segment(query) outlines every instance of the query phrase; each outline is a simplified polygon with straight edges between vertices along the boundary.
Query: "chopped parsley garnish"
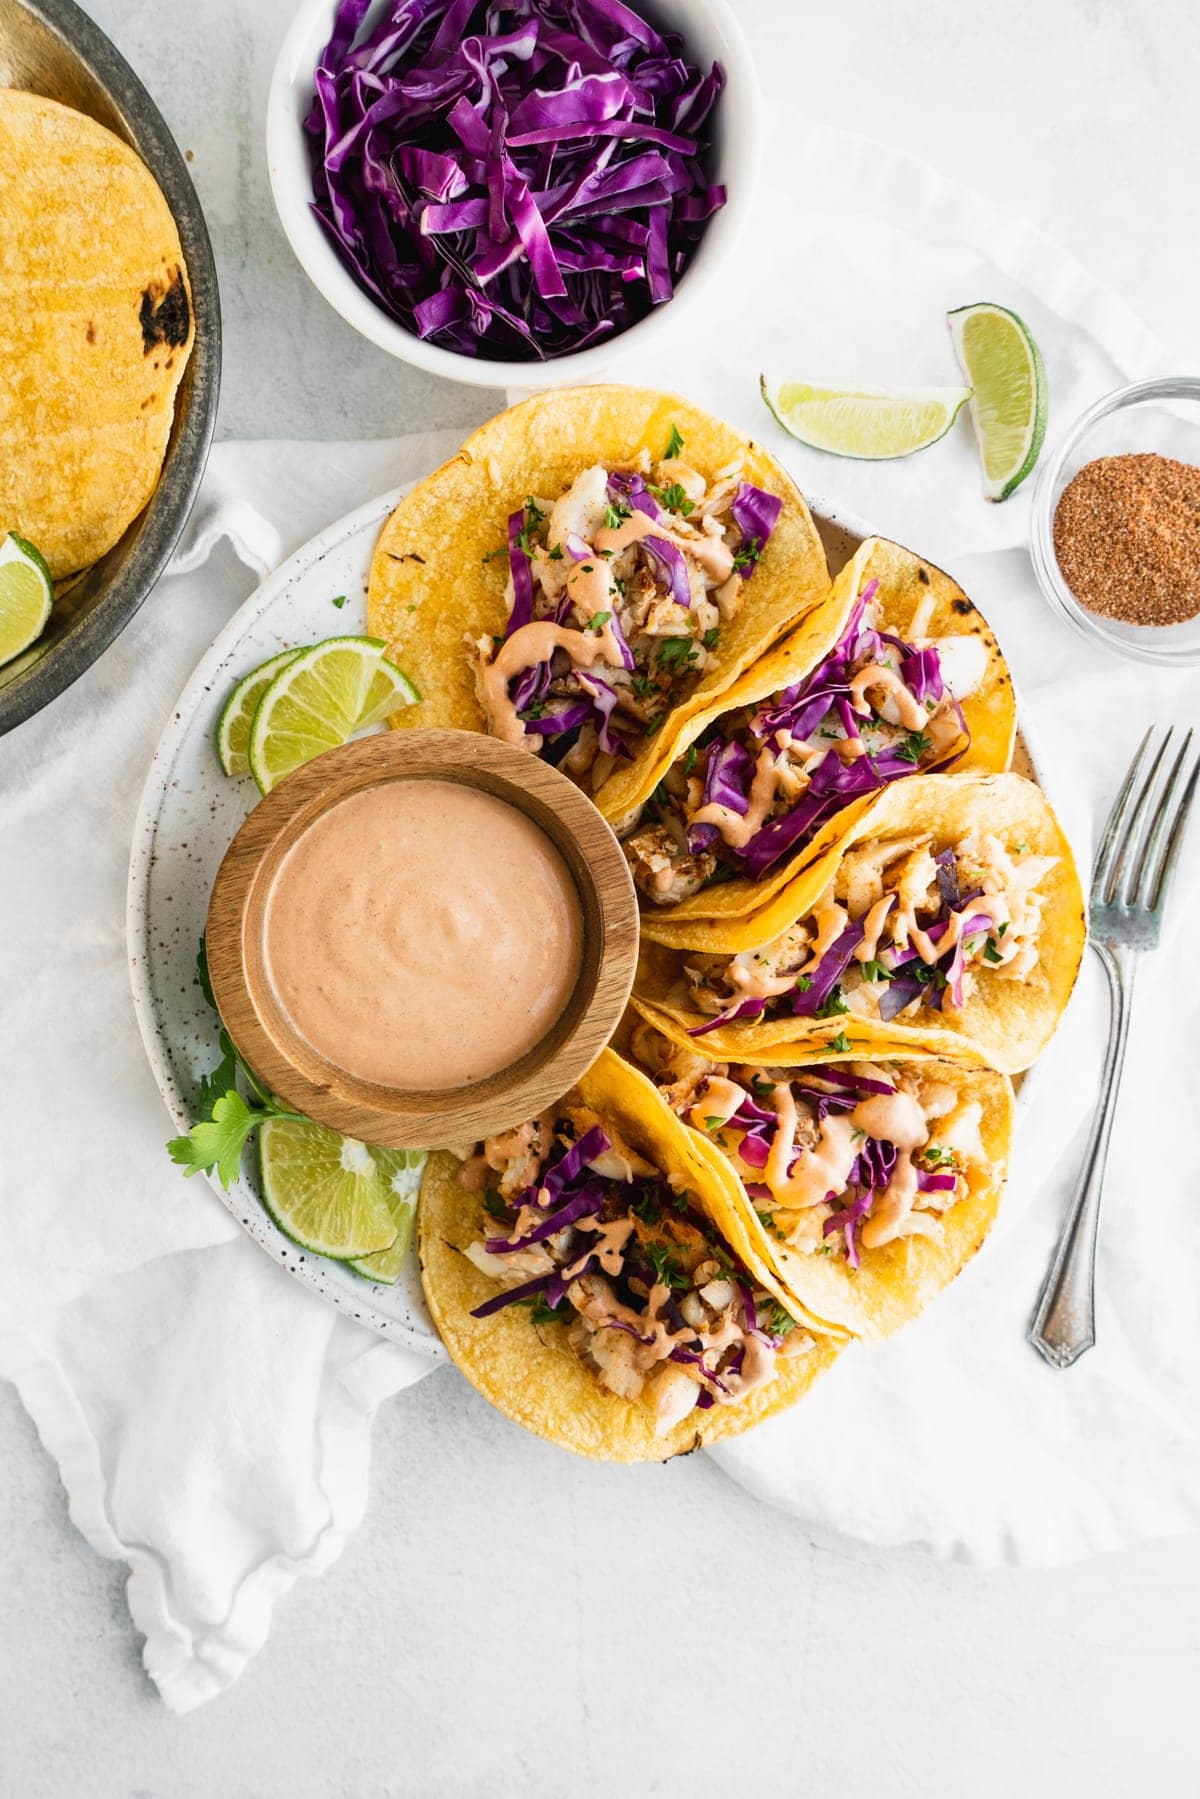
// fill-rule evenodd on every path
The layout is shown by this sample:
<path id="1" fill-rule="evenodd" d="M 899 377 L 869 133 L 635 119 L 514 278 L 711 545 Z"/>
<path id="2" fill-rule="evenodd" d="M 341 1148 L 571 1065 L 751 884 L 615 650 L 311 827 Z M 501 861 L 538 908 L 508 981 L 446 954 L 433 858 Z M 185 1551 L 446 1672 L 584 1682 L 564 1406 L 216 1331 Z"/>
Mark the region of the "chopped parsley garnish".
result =
<path id="1" fill-rule="evenodd" d="M 750 1076 L 750 1085 L 754 1093 L 760 1097 L 769 1096 L 773 1090 L 773 1085 L 765 1076 L 755 1073 Z"/>
<path id="2" fill-rule="evenodd" d="M 340 610 L 346 605 L 346 595 L 342 594 L 332 598 L 332 604 L 336 609 Z"/>
<path id="3" fill-rule="evenodd" d="M 785 1241 L 784 1235 L 774 1222 L 773 1213 L 756 1208 L 756 1215 L 765 1230 L 780 1241 Z"/>
<path id="4" fill-rule="evenodd" d="M 667 713 L 665 710 L 645 724 L 645 735 L 650 736 L 654 735 L 660 730 L 666 721 Z"/>
<path id="5" fill-rule="evenodd" d="M 990 939 L 985 944 L 983 954 L 986 961 L 993 964 L 999 964 L 1002 960 L 1001 953 Z"/>
<path id="6" fill-rule="evenodd" d="M 711 1115 L 705 1117 L 704 1121 L 705 1129 L 711 1132 L 722 1130 L 727 1120 L 717 1115 Z"/>
<path id="7" fill-rule="evenodd" d="M 690 1278 L 680 1265 L 673 1252 L 668 1246 L 659 1244 L 646 1244 L 646 1252 L 655 1270 L 658 1282 L 674 1290 L 686 1289 L 690 1284 Z"/>
<path id="8" fill-rule="evenodd" d="M 862 978 L 865 982 L 870 983 L 893 980 L 895 976 L 894 972 L 885 967 L 879 959 L 869 959 L 861 965 Z"/>
<path id="9" fill-rule="evenodd" d="M 1027 842 L 1022 842 L 1015 845 L 1015 853 L 1020 854 L 1028 853 L 1030 847 Z"/>
<path id="10" fill-rule="evenodd" d="M 539 1293 L 531 1296 L 528 1300 L 515 1302 L 528 1308 L 533 1325 L 545 1325 L 555 1322 L 561 1314 L 547 1303 L 544 1295 Z"/>
<path id="11" fill-rule="evenodd" d="M 499 546 L 483 555 L 481 558 L 482 565 L 486 565 L 492 561 L 505 556 L 508 554 L 508 546 L 505 544 Z"/>
<path id="12" fill-rule="evenodd" d="M 561 544 L 555 544 L 546 553 L 549 560 L 558 561 L 562 560 L 563 556 L 563 548 Z"/>
<path id="13" fill-rule="evenodd" d="M 681 484 L 674 483 L 664 488 L 658 488 L 651 486 L 650 490 L 661 503 L 669 510 L 686 518 L 695 509 L 695 505 L 688 497 Z"/>
<path id="14" fill-rule="evenodd" d="M 657 648 L 657 660 L 663 668 L 676 672 L 684 671 L 696 658 L 697 652 L 695 640 L 689 636 L 679 636 L 660 639 Z"/>
<path id="15" fill-rule="evenodd" d="M 587 563 L 581 564 L 581 572 L 584 574 L 590 574 L 594 572 L 594 565 Z"/>
<path id="16" fill-rule="evenodd" d="M 928 753 L 932 746 L 932 738 L 925 732 L 909 732 L 902 745 L 898 747 L 895 753 L 900 759 L 915 765 L 919 763 L 922 757 Z"/>
<path id="17" fill-rule="evenodd" d="M 524 502 L 524 511 L 529 525 L 535 525 L 543 521 L 546 515 L 533 498 L 527 496 Z"/>
<path id="18" fill-rule="evenodd" d="M 505 1220 L 507 1208 L 497 1192 L 490 1190 L 485 1195 L 483 1202 L 483 1208 L 488 1215 L 497 1220 Z"/>
<path id="19" fill-rule="evenodd" d="M 647 1187 L 635 1196 L 630 1203 L 630 1209 L 643 1223 L 654 1224 L 661 1215 L 661 1208 L 654 1189 Z"/>
<path id="20" fill-rule="evenodd" d="M 676 425 L 672 423 L 664 457 L 664 461 L 676 458 L 684 446 L 684 441 Z"/>
<path id="21" fill-rule="evenodd" d="M 694 770 L 698 754 L 698 745 L 694 743 L 688 747 L 684 761 L 683 771 L 685 776 L 690 776 Z"/>
<path id="22" fill-rule="evenodd" d="M 736 572 L 755 567 L 763 549 L 763 540 L 759 538 L 752 538 L 742 545 L 735 554 L 733 560 L 733 567 Z"/>
<path id="23" fill-rule="evenodd" d="M 796 1326 L 796 1320 L 777 1301 L 771 1301 L 766 1311 L 766 1329 L 769 1334 L 778 1337 L 786 1337 Z"/>
<path id="24" fill-rule="evenodd" d="M 645 699 L 656 690 L 656 685 L 652 678 L 645 675 L 636 674 L 631 677 L 630 684 L 635 696 L 640 699 Z"/>
<path id="25" fill-rule="evenodd" d="M 593 614 L 585 626 L 586 631 L 598 631 L 608 624 L 612 616 L 611 610 L 605 610 Z"/>
<path id="26" fill-rule="evenodd" d="M 713 626 L 704 632 L 701 638 L 701 642 L 705 650 L 712 651 L 716 650 L 719 644 L 720 632 L 719 627 Z"/>
<path id="27" fill-rule="evenodd" d="M 918 1158 L 930 1168 L 937 1167 L 941 1165 L 955 1166 L 954 1153 L 942 1145 L 930 1144 L 918 1151 Z"/>
<path id="28" fill-rule="evenodd" d="M 832 1040 L 830 1047 L 833 1050 L 840 1053 L 850 1052 L 851 1046 L 849 1041 L 843 1029 L 837 1037 Z"/>
<path id="29" fill-rule="evenodd" d="M 618 528 L 622 522 L 631 516 L 631 509 L 625 502 L 606 504 L 604 521 L 606 528 L 614 530 Z"/>
<path id="30" fill-rule="evenodd" d="M 733 863 L 719 863 L 712 873 L 708 878 L 707 885 L 720 884 L 730 882 L 739 878 L 738 868 Z"/>
<path id="31" fill-rule="evenodd" d="M 811 976 L 802 974 L 798 976 L 795 984 L 798 991 L 803 992 L 810 991 L 813 984 L 813 980 Z"/>
<path id="32" fill-rule="evenodd" d="M 815 1016 L 819 1018 L 828 1018 L 846 1013 L 850 1010 L 843 997 L 840 984 L 835 984 L 827 1000 L 816 1009 Z"/>

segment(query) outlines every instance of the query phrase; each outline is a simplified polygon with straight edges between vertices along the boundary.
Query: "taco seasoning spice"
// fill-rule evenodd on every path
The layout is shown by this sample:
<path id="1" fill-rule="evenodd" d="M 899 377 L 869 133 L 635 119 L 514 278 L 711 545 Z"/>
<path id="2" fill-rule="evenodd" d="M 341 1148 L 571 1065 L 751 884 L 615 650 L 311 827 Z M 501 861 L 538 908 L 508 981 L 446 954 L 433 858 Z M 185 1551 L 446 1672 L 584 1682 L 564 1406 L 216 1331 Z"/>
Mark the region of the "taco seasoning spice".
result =
<path id="1" fill-rule="evenodd" d="M 1154 453 L 1138 453 L 1099 457 L 1081 468 L 1059 498 L 1053 525 L 1054 546 L 1061 573 L 1077 599 L 1091 611 L 1143 627 L 1177 624 L 1200 614 L 1200 468 Z"/>

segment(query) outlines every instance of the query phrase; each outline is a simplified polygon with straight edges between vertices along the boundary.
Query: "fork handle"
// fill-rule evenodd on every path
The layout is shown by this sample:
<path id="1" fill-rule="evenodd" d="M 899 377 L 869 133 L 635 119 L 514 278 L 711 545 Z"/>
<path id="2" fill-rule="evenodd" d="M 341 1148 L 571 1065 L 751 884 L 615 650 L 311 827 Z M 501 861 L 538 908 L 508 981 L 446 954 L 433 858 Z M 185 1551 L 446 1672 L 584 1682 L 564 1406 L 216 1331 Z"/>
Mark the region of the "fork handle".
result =
<path id="1" fill-rule="evenodd" d="M 1110 989 L 1110 1027 L 1099 1099 L 1079 1179 L 1028 1334 L 1030 1343 L 1053 1367 L 1070 1368 L 1095 1342 L 1095 1259 L 1102 1190 L 1112 1125 L 1125 1055 L 1136 962 L 1135 954 L 1092 938 L 1091 945 L 1104 966 Z"/>

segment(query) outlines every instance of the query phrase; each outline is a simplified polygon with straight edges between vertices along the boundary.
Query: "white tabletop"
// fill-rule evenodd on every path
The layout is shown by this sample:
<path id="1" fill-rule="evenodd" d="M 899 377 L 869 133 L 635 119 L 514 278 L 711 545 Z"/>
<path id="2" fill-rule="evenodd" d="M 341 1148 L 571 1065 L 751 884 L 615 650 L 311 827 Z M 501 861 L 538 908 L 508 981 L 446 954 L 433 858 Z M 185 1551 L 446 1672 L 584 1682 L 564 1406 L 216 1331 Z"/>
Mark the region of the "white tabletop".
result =
<path id="1" fill-rule="evenodd" d="M 166 1714 L 140 1671 L 117 1568 L 96 1558 L 68 1523 L 56 1477 L 11 1389 L 0 1386 L 0 1610 L 0 1791 L 24 1795 L 249 1799 L 316 1796 L 678 1793 L 693 1772 L 707 1790 L 892 1796 L 1194 1793 L 1194 1708 L 1200 1665 L 1200 1540 L 1157 1545 L 1059 1573 L 984 1575 L 823 1539 L 754 1503 L 704 1460 L 627 1472 L 580 1465 L 503 1425 L 450 1370 L 390 1404 L 376 1426 L 371 1510 L 340 1563 L 318 1584 L 303 1583 L 278 1607 L 270 1643 L 230 1694 L 183 1720 Z M 1020 6 L 740 0 L 769 91 L 800 90 L 817 115 L 906 147 L 1030 215 L 1122 292 L 1188 365 L 1195 357 L 1195 293 L 1200 266 L 1193 195 L 1200 137 L 1193 87 L 1196 28 L 1187 0 L 1101 9 L 1088 0 L 1025 0 Z M 290 0 L 198 0 L 166 10 L 134 0 L 90 0 L 90 8 L 147 81 L 192 163 L 215 241 L 226 324 L 221 432 L 227 436 L 362 437 L 474 422 L 494 408 L 492 395 L 433 382 L 369 348 L 308 288 L 273 218 L 261 145 L 263 97 Z"/>

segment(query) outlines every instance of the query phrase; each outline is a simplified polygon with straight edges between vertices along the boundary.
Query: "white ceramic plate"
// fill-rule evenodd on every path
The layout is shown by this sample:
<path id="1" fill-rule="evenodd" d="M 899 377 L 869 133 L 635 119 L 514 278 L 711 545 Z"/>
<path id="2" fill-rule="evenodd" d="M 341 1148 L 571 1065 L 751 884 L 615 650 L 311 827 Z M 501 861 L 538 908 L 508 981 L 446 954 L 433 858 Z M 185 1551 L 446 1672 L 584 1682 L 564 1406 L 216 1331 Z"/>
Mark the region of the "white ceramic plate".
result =
<path id="1" fill-rule="evenodd" d="M 228 844 L 258 796 L 253 780 L 225 778 L 215 757 L 214 738 L 218 714 L 234 682 L 280 650 L 343 632 L 365 632 L 368 568 L 378 530 L 406 488 L 397 488 L 364 505 L 318 535 L 269 576 L 213 642 L 184 689 L 152 760 L 135 827 L 128 892 L 127 935 L 135 1009 L 152 1071 L 178 1130 L 190 1126 L 200 1080 L 217 1062 L 217 1023 L 195 980 L 195 964 L 213 879 Z M 240 1179 L 226 1193 L 213 1176 L 210 1183 L 239 1222 L 288 1272 L 359 1321 L 434 1356 L 445 1355 L 424 1304 L 414 1255 L 394 1287 L 367 1281 L 342 1264 L 306 1253 L 273 1223 L 260 1200 L 256 1154 L 248 1152 Z M 870 530 L 864 522 L 809 496 L 834 572 Z M 1026 742 L 1020 748 L 1022 772 L 1035 773 Z M 341 610 L 331 604 L 339 594 L 346 597 Z"/>

